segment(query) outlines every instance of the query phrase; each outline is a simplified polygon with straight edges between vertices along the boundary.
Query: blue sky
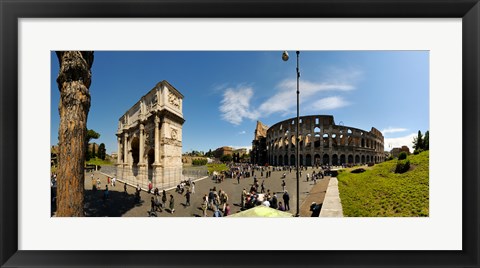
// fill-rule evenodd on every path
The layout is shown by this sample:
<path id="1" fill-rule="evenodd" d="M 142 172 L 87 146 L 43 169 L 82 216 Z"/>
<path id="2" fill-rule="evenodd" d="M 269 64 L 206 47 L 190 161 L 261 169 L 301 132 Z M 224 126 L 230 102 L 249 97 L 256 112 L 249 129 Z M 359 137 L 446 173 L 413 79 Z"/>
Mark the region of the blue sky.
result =
<path id="1" fill-rule="evenodd" d="M 250 148 L 257 119 L 269 126 L 286 119 L 296 117 L 296 51 L 289 51 L 290 60 L 285 62 L 280 58 L 283 51 L 95 51 L 92 69 L 91 102 L 87 126 L 102 135 L 95 143 L 105 143 L 108 154 L 117 151 L 116 134 L 119 118 L 134 104 L 160 81 L 166 80 L 184 95 L 183 114 L 186 121 L 183 126 L 183 152 L 194 150 L 205 151 L 223 146 L 242 147 Z M 373 126 L 384 133 L 386 150 L 403 145 L 411 146 L 411 142 L 419 129 L 423 133 L 429 129 L 429 51 L 300 51 L 300 116 L 319 114 L 333 115 L 336 123 L 369 131 Z M 57 144 L 59 117 L 58 111 L 59 91 L 56 82 L 59 66 L 56 54 L 51 52 L 51 145 Z"/>

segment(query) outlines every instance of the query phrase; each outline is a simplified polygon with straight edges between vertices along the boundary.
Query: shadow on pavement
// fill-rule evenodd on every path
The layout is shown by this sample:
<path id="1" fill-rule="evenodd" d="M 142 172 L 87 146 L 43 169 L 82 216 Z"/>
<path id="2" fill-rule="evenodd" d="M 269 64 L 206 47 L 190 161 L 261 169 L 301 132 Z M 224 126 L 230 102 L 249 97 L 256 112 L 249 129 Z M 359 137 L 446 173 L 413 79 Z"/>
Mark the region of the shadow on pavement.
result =
<path id="1" fill-rule="evenodd" d="M 85 190 L 85 212 L 87 217 L 120 217 L 133 208 L 137 206 L 141 206 L 145 200 L 136 201 L 134 194 L 126 194 L 122 192 L 114 191 L 109 191 L 109 199 L 104 200 L 103 196 L 104 192 L 103 190 L 99 190 L 95 191 L 91 190 Z"/>

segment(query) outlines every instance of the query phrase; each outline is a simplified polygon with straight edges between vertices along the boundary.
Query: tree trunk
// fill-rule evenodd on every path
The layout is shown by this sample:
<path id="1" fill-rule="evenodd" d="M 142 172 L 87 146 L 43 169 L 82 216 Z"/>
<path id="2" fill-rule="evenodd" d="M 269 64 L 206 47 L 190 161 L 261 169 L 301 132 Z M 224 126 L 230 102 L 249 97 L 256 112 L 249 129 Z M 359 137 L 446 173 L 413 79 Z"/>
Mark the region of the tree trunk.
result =
<path id="1" fill-rule="evenodd" d="M 56 52 L 60 64 L 60 68 L 57 80 L 58 87 L 60 91 L 60 100 L 59 105 L 60 123 L 58 135 L 59 141 L 58 167 L 57 178 L 57 209 L 56 216 L 61 217 L 84 216 L 84 173 L 85 153 L 86 149 L 85 142 L 87 129 L 86 126 L 88 114 L 90 106 L 90 98 L 89 89 L 91 81 L 91 66 L 93 62 L 93 52 L 73 51 L 62 51 Z"/>

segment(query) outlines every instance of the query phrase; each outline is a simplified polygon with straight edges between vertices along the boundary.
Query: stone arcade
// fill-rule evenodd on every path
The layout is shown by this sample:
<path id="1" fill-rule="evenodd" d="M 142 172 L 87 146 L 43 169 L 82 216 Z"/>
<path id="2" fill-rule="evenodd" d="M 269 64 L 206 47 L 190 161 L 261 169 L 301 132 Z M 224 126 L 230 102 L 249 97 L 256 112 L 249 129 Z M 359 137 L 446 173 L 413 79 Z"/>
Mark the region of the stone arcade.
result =
<path id="1" fill-rule="evenodd" d="M 313 115 L 300 117 L 299 126 L 299 164 L 305 166 L 310 166 L 319 164 L 332 165 L 355 164 L 377 163 L 385 161 L 384 146 L 384 139 L 383 135 L 380 131 L 373 127 L 368 131 L 352 127 L 335 124 L 333 116 L 329 115 Z M 258 121 L 252 148 L 252 155 L 256 156 L 254 163 L 263 165 L 265 161 L 271 165 L 295 165 L 295 146 L 297 145 L 295 139 L 295 122 L 296 118 L 292 118 L 279 122 L 270 127 L 266 127 Z"/>
<path id="2" fill-rule="evenodd" d="M 119 120 L 117 134 L 118 147 L 117 168 L 117 178 L 135 186 L 139 185 L 144 189 L 148 188 L 149 181 L 155 187 L 163 189 L 175 186 L 183 179 L 182 172 L 182 126 L 184 122 L 182 110 L 183 95 L 168 82 L 164 80 L 159 83 L 128 110 Z"/>

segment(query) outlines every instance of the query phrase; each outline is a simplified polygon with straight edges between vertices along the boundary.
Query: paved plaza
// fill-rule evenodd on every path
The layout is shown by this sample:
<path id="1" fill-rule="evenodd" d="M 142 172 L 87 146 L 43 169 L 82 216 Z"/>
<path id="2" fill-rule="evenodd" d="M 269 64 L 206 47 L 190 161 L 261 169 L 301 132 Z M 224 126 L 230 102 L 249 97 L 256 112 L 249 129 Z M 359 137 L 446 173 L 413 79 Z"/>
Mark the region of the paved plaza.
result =
<path id="1" fill-rule="evenodd" d="M 135 202 L 135 188 L 131 186 L 127 185 L 127 194 L 124 193 L 124 183 L 117 181 L 115 186 L 109 185 L 109 199 L 103 200 L 103 194 L 107 181 L 107 175 L 98 171 L 87 172 L 85 178 L 85 205 L 87 216 L 101 217 L 105 216 L 116 217 L 148 217 L 151 206 L 150 200 L 153 195 L 143 191 L 141 193 L 141 202 Z M 156 213 L 157 217 L 201 217 L 203 213 L 201 207 L 202 201 L 202 197 L 215 187 L 217 192 L 221 190 L 227 193 L 231 210 L 231 214 L 241 211 L 241 193 L 244 188 L 248 191 L 252 185 L 254 180 L 253 176 L 241 179 L 239 184 L 236 179 L 227 178 L 221 183 L 215 182 L 210 176 L 195 180 L 195 193 L 191 195 L 190 206 L 185 206 L 186 200 L 184 194 L 179 194 L 173 189 L 167 190 L 167 209 Z M 330 177 L 326 176 L 315 184 L 312 180 L 306 181 L 307 172 L 311 177 L 312 171 L 318 172 L 320 169 L 308 168 L 308 170 L 302 170 L 302 175 L 300 179 L 300 217 L 311 217 L 310 205 L 314 202 L 318 204 L 322 204 L 330 181 Z M 260 185 L 264 179 L 265 189 L 269 189 L 271 193 L 276 193 L 278 201 L 283 203 L 282 178 L 283 173 L 286 173 L 286 189 L 290 195 L 290 208 L 289 213 L 296 214 L 296 172 L 292 168 L 292 171 L 272 171 L 270 178 L 261 177 L 260 171 L 254 171 Z M 175 210 L 172 215 L 168 208 L 171 193 L 175 201 Z M 92 190 L 92 174 L 94 182 L 100 179 L 100 190 L 96 191 Z M 213 211 L 207 210 L 207 217 L 213 217 Z"/>

